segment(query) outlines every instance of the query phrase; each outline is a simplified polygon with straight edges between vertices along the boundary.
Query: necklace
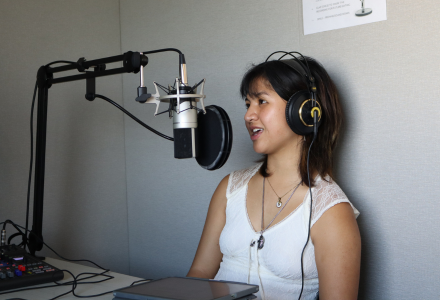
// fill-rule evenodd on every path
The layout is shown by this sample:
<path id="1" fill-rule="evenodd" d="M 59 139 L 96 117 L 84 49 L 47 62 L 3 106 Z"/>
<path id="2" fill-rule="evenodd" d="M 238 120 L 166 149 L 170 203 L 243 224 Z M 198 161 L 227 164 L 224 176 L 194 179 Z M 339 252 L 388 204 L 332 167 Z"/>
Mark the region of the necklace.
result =
<path id="1" fill-rule="evenodd" d="M 268 225 L 264 229 L 264 205 L 265 185 L 265 177 L 263 180 L 263 186 L 262 205 L 262 212 L 261 227 L 260 236 L 257 242 L 258 244 L 258 248 L 259 250 L 263 248 L 265 240 L 263 235 L 264 233 L 269 227 L 273 222 L 275 219 L 286 206 L 299 186 L 302 182 L 302 181 L 295 187 L 292 193 L 289 198 L 283 206 L 278 212 Z M 253 246 L 253 243 L 250 245 Z"/>
<path id="2" fill-rule="evenodd" d="M 286 195 L 292 190 L 293 190 L 294 187 L 293 187 L 282 196 L 280 196 L 278 195 L 273 187 L 270 182 L 269 178 L 267 178 L 270 186 L 271 186 L 271 187 L 273 191 L 276 195 L 278 197 L 278 201 L 276 205 L 279 209 L 282 205 L 282 203 L 281 198 L 282 198 Z"/>

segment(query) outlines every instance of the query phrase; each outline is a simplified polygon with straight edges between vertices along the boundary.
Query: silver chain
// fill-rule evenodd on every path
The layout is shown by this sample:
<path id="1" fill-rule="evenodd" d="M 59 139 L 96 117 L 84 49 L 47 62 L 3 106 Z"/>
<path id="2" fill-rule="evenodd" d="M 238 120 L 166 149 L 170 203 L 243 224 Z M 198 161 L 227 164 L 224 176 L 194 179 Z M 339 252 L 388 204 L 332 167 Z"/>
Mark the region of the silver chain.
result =
<path id="1" fill-rule="evenodd" d="M 283 206 L 274 217 L 268 225 L 264 229 L 264 206 L 265 186 L 265 177 L 263 180 L 263 186 L 262 205 L 262 213 L 261 226 L 260 237 L 258 241 L 258 249 L 262 249 L 264 245 L 264 239 L 263 235 L 264 233 L 270 226 L 276 218 L 286 206 L 299 186 L 301 185 L 302 181 L 296 186 L 289 198 Z M 253 246 L 253 244 L 250 245 Z"/>

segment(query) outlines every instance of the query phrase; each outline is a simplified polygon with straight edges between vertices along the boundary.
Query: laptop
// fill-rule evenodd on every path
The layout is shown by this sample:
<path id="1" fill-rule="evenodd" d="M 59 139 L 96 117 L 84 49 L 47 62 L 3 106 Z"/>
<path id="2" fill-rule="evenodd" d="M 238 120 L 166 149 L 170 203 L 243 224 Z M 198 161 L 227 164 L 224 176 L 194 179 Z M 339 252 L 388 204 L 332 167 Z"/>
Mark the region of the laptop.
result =
<path id="1" fill-rule="evenodd" d="M 243 300 L 256 298 L 253 294 L 259 291 L 258 285 L 227 281 L 220 281 L 205 279 L 185 277 L 169 277 L 127 287 L 113 291 L 114 300 L 124 299 L 137 300 L 220 300 L 239 299 Z"/>

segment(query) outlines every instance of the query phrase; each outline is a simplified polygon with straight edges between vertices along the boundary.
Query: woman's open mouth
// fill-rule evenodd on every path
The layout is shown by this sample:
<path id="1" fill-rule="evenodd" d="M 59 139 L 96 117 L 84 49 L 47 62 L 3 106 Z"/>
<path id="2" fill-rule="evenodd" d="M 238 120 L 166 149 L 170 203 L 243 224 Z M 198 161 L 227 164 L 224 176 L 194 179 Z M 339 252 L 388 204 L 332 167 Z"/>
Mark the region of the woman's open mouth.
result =
<path id="1" fill-rule="evenodd" d="M 254 141 L 259 138 L 259 136 L 263 133 L 263 129 L 261 128 L 255 128 L 252 130 L 251 139 L 253 141 Z"/>

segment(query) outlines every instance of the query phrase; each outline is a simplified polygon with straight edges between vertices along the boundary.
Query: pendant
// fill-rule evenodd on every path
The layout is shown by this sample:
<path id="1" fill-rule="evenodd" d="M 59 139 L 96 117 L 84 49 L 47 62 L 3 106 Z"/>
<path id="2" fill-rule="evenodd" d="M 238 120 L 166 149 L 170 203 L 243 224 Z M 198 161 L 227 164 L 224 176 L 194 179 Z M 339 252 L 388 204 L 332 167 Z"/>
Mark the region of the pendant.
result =
<path id="1" fill-rule="evenodd" d="M 279 208 L 283 205 L 282 204 L 281 199 L 280 197 L 276 205 L 278 209 Z"/>
<path id="2" fill-rule="evenodd" d="M 260 235 L 260 238 L 258 240 L 258 249 L 261 250 L 264 246 L 265 240 L 263 236 L 264 235 Z"/>

